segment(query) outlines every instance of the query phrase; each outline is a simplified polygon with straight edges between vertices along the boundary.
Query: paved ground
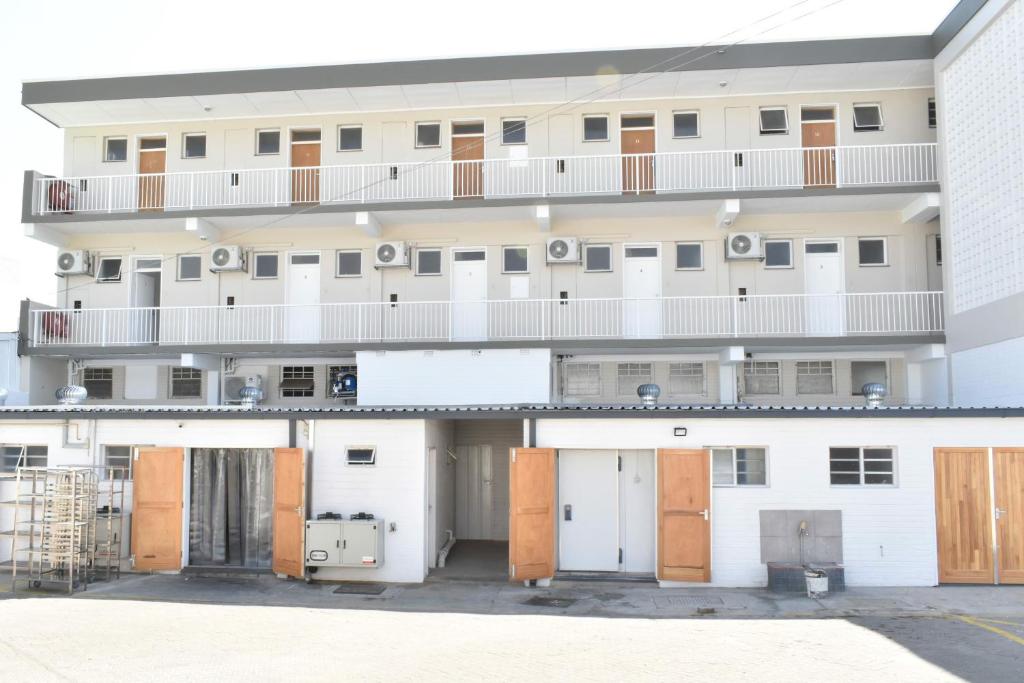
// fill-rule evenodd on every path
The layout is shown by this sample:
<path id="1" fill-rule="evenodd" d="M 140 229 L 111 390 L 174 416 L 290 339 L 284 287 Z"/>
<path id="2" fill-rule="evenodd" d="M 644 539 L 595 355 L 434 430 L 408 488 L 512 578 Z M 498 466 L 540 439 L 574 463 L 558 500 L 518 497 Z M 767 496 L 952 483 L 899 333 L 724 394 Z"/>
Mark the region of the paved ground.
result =
<path id="1" fill-rule="evenodd" d="M 557 582 L 549 589 L 531 589 L 502 583 L 451 581 L 388 587 L 378 596 L 334 594 L 335 585 L 280 581 L 266 576 L 252 579 L 129 575 L 114 584 L 94 584 L 74 597 L 0 600 L 0 680 L 192 679 L 363 679 L 392 680 L 473 679 L 526 680 L 568 678 L 587 680 L 672 679 L 783 681 L 795 679 L 937 681 L 1024 681 L 1024 587 L 952 587 L 917 589 L 859 589 L 816 601 L 797 596 L 774 596 L 762 590 L 662 589 L 642 584 Z M 559 600 L 554 606 L 525 604 L 537 597 Z"/>

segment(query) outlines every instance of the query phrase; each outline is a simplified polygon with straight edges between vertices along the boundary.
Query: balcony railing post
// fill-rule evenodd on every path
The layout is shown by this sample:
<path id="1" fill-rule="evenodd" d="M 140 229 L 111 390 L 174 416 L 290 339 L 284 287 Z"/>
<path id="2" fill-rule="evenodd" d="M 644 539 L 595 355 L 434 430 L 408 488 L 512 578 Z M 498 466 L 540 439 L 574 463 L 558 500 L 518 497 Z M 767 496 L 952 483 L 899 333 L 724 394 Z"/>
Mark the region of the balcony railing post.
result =
<path id="1" fill-rule="evenodd" d="M 732 321 L 733 337 L 739 337 L 738 312 L 738 297 L 734 297 L 731 299 Z"/>
<path id="2" fill-rule="evenodd" d="M 194 209 L 194 189 L 195 173 L 189 173 L 189 208 L 190 210 Z"/>

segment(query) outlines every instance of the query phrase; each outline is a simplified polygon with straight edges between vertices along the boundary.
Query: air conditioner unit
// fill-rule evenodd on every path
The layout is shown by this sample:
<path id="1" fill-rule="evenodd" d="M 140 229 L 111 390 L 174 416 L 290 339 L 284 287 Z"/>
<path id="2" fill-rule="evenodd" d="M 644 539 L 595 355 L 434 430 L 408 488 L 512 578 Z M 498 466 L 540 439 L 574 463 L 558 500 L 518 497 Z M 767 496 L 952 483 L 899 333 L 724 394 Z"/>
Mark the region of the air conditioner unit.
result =
<path id="1" fill-rule="evenodd" d="M 247 265 L 246 254 L 241 246 L 233 245 L 215 247 L 211 253 L 211 261 L 210 272 L 238 271 L 247 271 Z"/>
<path id="2" fill-rule="evenodd" d="M 726 240 L 726 259 L 758 259 L 762 258 L 762 242 L 760 233 L 733 233 L 728 236 Z"/>
<path id="3" fill-rule="evenodd" d="M 377 245 L 375 253 L 375 266 L 379 268 L 386 267 L 409 267 L 409 250 L 408 245 L 404 242 L 384 242 Z"/>
<path id="4" fill-rule="evenodd" d="M 547 239 L 546 258 L 547 263 L 578 263 L 580 260 L 580 255 L 579 242 L 577 238 L 567 238 L 551 238 Z"/>
<path id="5" fill-rule="evenodd" d="M 92 260 L 90 252 L 78 250 L 79 251 L 64 251 L 59 253 L 57 260 L 57 275 L 61 276 L 70 275 L 92 275 Z"/>

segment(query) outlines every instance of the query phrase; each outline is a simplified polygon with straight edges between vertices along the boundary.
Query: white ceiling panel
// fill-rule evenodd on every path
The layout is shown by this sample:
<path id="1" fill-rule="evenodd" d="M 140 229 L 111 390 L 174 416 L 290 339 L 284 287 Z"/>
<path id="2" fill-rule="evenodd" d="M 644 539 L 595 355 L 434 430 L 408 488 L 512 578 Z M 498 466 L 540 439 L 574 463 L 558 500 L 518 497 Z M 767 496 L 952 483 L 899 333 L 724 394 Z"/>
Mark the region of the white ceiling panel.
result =
<path id="1" fill-rule="evenodd" d="M 305 114 L 309 111 L 302 99 L 293 91 L 284 92 L 250 93 L 244 95 L 261 115 L 278 115 Z"/>
<path id="2" fill-rule="evenodd" d="M 400 86 L 406 101 L 410 107 L 417 108 L 445 107 L 459 102 L 459 92 L 455 83 L 438 83 L 434 84 L 417 84 Z"/>
<path id="3" fill-rule="evenodd" d="M 202 105 L 193 97 L 169 97 L 165 98 L 150 98 L 145 100 L 148 104 L 158 111 L 163 118 L 169 120 L 188 118 L 200 119 L 205 116 Z"/>
<path id="4" fill-rule="evenodd" d="M 655 98 L 673 97 L 679 78 L 679 73 L 642 73 L 623 76 L 621 83 L 620 96 L 625 99 Z"/>
<path id="5" fill-rule="evenodd" d="M 361 88 L 351 88 L 350 93 L 354 99 L 358 108 L 365 111 L 407 108 L 409 105 L 400 86 L 374 86 Z"/>
<path id="6" fill-rule="evenodd" d="M 348 88 L 333 88 L 318 90 L 304 90 L 296 91 L 297 96 L 303 101 L 310 112 L 328 112 L 351 111 L 359 108 Z"/>
<path id="7" fill-rule="evenodd" d="M 195 97 L 207 118 L 242 117 L 257 115 L 258 111 L 248 99 L 243 94 L 232 94 L 228 95 L 204 95 L 204 96 Z M 209 106 L 209 111 L 204 110 Z"/>
<path id="8" fill-rule="evenodd" d="M 106 114 L 111 121 L 149 120 L 158 115 L 157 110 L 144 100 L 133 99 L 129 100 L 108 100 L 97 102 L 97 107 Z"/>
<path id="9" fill-rule="evenodd" d="M 608 100 L 619 99 L 621 86 L 623 77 L 619 74 L 566 78 L 566 99 L 570 101 L 578 99 L 589 99 Z"/>
<path id="10" fill-rule="evenodd" d="M 684 72 L 679 75 L 674 94 L 679 97 L 724 95 L 728 94 L 728 85 L 732 83 L 739 70 L 710 70 L 712 71 Z M 720 85 L 724 80 L 726 87 Z"/>
<path id="11" fill-rule="evenodd" d="M 724 89 L 731 94 L 738 94 L 778 92 L 787 90 L 792 79 L 796 72 L 796 67 L 772 67 L 756 69 L 740 69 Z"/>
<path id="12" fill-rule="evenodd" d="M 510 103 L 514 101 L 512 83 L 506 79 L 499 81 L 485 81 L 463 82 L 455 84 L 458 92 L 460 104 L 465 105 L 489 105 Z"/>
<path id="13" fill-rule="evenodd" d="M 514 103 L 559 102 L 564 101 L 566 96 L 566 79 L 561 77 L 512 80 L 510 84 Z"/>

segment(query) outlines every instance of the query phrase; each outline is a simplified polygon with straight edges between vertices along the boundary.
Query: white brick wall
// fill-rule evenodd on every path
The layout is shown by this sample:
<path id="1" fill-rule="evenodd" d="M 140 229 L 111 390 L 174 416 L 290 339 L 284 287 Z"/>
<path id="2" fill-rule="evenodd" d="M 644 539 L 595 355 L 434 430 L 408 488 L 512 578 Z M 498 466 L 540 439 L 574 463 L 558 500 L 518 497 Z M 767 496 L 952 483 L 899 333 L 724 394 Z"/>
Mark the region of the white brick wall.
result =
<path id="1" fill-rule="evenodd" d="M 1024 338 L 1017 338 L 952 354 L 952 368 L 954 404 L 960 406 L 1024 406 L 1024 365 L 1019 361 L 1024 355 Z"/>

